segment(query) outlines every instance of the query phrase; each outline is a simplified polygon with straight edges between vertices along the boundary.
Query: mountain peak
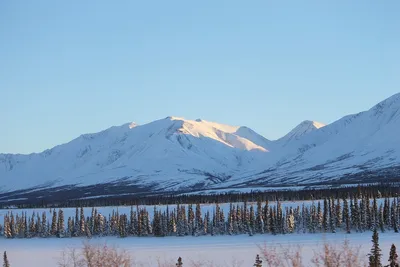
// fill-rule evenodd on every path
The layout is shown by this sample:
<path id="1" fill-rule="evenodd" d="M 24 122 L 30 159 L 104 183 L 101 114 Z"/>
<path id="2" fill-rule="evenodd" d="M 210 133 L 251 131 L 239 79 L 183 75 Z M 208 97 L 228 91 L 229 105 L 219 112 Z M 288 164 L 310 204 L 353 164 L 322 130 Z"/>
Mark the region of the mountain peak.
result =
<path id="1" fill-rule="evenodd" d="M 382 101 L 370 109 L 376 114 L 384 113 L 383 112 L 384 110 L 393 109 L 397 110 L 400 109 L 400 93 L 398 93 Z"/>
<path id="2" fill-rule="evenodd" d="M 138 126 L 138 124 L 134 122 L 132 122 L 129 124 L 129 128 L 131 129 L 134 128 Z"/>
<path id="3" fill-rule="evenodd" d="M 305 120 L 298 125 L 294 128 L 287 134 L 283 137 L 276 141 L 281 142 L 285 145 L 290 142 L 294 140 L 296 140 L 305 135 L 309 133 L 319 129 L 325 126 L 325 124 L 316 121 L 306 120 Z"/>
<path id="4" fill-rule="evenodd" d="M 295 128 L 302 126 L 300 127 L 313 127 L 317 129 L 321 128 L 327 125 L 324 124 L 316 121 L 306 120 L 302 122 Z"/>

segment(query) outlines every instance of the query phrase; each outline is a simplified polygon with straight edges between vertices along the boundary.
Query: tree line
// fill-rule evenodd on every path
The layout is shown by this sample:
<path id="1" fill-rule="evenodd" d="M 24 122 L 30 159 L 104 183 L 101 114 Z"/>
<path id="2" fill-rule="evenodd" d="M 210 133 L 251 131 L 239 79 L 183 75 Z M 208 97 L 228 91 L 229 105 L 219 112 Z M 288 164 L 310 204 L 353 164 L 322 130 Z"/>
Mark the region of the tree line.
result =
<path id="1" fill-rule="evenodd" d="M 83 207 L 75 207 L 75 216 L 65 217 L 63 208 L 55 209 L 50 209 L 51 218 L 47 218 L 46 210 L 40 214 L 36 212 L 28 215 L 26 211 L 19 212 L 11 211 L 4 215 L 4 221 L 0 228 L 0 232 L 5 238 L 57 237 L 62 238 L 68 237 L 117 236 L 121 237 L 134 236 L 199 236 L 206 235 L 271 234 L 310 233 L 322 233 L 342 231 L 349 233 L 371 231 L 378 228 L 381 232 L 390 231 L 399 232 L 400 210 L 400 198 L 385 198 L 378 201 L 377 196 L 371 198 L 367 195 L 341 199 L 332 197 L 306 204 L 304 203 L 283 207 L 281 201 L 271 202 L 258 200 L 255 205 L 246 203 L 231 203 L 226 213 L 219 203 L 212 204 L 212 209 L 203 212 L 200 203 L 195 204 L 167 206 L 162 208 L 157 206 L 153 206 L 153 214 L 149 212 L 148 207 L 132 206 L 128 214 L 120 213 L 118 209 L 107 215 L 100 214 L 97 209 L 93 208 L 90 216 L 85 216 Z"/>
<path id="2" fill-rule="evenodd" d="M 48 202 L 44 201 L 36 202 L 31 199 L 27 200 L 25 204 L 18 204 L 14 206 L 17 208 L 34 208 L 67 207 L 119 206 L 154 205 L 174 205 L 178 203 L 183 204 L 193 204 L 241 202 L 271 201 L 291 201 L 314 200 L 329 198 L 336 198 L 369 196 L 371 198 L 375 195 L 380 195 L 377 197 L 396 197 L 400 195 L 400 188 L 398 183 L 377 183 L 379 184 L 361 185 L 356 186 L 350 185 L 347 188 L 345 184 L 338 188 L 334 188 L 305 187 L 300 190 L 294 190 L 289 186 L 287 190 L 280 188 L 275 189 L 270 188 L 268 192 L 257 191 L 247 192 L 230 192 L 210 194 L 190 194 L 183 192 L 165 192 L 161 194 L 141 195 L 125 195 L 121 194 L 102 196 L 94 198 L 68 199 L 68 196 L 64 197 L 68 200 L 60 202 L 54 201 Z M 0 203 L 0 208 L 8 208 L 10 203 Z"/>

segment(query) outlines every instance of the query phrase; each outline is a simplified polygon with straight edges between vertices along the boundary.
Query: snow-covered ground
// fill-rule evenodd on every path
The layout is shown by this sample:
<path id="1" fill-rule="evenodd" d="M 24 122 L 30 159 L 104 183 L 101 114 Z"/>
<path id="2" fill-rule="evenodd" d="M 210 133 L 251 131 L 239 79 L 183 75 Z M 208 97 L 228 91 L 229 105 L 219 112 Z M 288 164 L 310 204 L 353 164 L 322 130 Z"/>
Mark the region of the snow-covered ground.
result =
<path id="1" fill-rule="evenodd" d="M 157 259 L 164 261 L 175 261 L 179 256 L 183 258 L 184 266 L 190 266 L 191 261 L 213 262 L 217 266 L 233 267 L 233 261 L 241 262 L 241 266 L 252 266 L 256 255 L 259 251 L 258 245 L 290 247 L 301 246 L 302 255 L 306 263 L 313 257 L 314 251 L 319 250 L 325 242 L 332 244 L 340 245 L 345 239 L 349 240 L 351 246 L 360 246 L 360 253 L 366 260 L 371 246 L 371 232 L 360 234 L 295 234 L 274 236 L 270 235 L 263 235 L 249 236 L 245 235 L 233 236 L 174 237 L 157 238 L 153 237 L 131 237 L 123 239 L 115 237 L 90 239 L 89 242 L 95 244 L 106 244 L 128 251 L 136 261 L 140 262 L 147 266 L 157 266 Z M 0 252 L 6 250 L 12 267 L 40 266 L 45 267 L 55 267 L 60 258 L 61 252 L 67 248 L 80 248 L 87 239 L 81 238 L 74 238 L 62 239 L 52 238 L 44 239 L 37 238 L 33 239 L 16 239 L 10 240 L 0 239 Z M 399 245 L 398 240 L 399 234 L 390 232 L 380 234 L 380 244 L 383 254 L 383 262 L 386 263 L 390 247 L 392 243 Z"/>

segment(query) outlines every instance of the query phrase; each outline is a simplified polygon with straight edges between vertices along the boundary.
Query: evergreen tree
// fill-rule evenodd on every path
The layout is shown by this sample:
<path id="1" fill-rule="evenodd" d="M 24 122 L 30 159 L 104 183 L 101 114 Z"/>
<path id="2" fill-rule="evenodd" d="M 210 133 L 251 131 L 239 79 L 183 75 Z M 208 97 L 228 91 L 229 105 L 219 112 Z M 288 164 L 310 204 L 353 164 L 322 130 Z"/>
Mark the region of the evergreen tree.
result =
<path id="1" fill-rule="evenodd" d="M 50 234 L 48 232 L 49 230 L 47 226 L 47 224 L 46 211 L 43 211 L 42 216 L 42 228 L 41 226 L 42 230 L 41 237 L 46 237 Z"/>
<path id="2" fill-rule="evenodd" d="M 252 266 L 258 267 L 262 267 L 262 261 L 259 256 L 258 253 L 256 257 L 255 264 Z"/>
<path id="3" fill-rule="evenodd" d="M 329 198 L 328 204 L 329 212 L 329 225 L 332 232 L 333 233 L 337 232 L 336 231 L 335 226 L 335 221 L 334 219 L 335 215 L 334 213 L 335 211 L 333 198 Z"/>
<path id="4" fill-rule="evenodd" d="M 10 218 L 10 230 L 11 234 L 10 237 L 12 238 L 16 237 L 17 230 L 16 228 L 14 216 L 12 212 L 11 211 Z"/>
<path id="5" fill-rule="evenodd" d="M 119 236 L 123 238 L 127 236 L 127 216 L 125 214 L 121 214 L 120 217 L 119 222 L 118 220 L 119 226 Z"/>
<path id="6" fill-rule="evenodd" d="M 371 220 L 371 225 L 372 229 L 377 228 L 379 225 L 379 218 L 378 209 L 377 200 L 375 196 L 374 195 L 373 202 L 372 211 L 370 216 L 372 217 Z"/>
<path id="7" fill-rule="evenodd" d="M 84 212 L 83 207 L 81 207 L 80 210 L 80 228 L 79 233 L 81 236 L 85 234 L 86 226 Z"/>
<path id="8" fill-rule="evenodd" d="M 90 239 L 91 237 L 92 239 L 92 235 L 89 227 L 88 219 L 85 223 L 85 229 L 84 233 L 86 234 L 86 237 Z"/>
<path id="9" fill-rule="evenodd" d="M 193 206 L 191 203 L 188 208 L 188 231 L 190 235 L 194 236 L 195 234 L 195 215 L 193 210 Z"/>
<path id="10" fill-rule="evenodd" d="M 381 260 L 381 250 L 379 247 L 379 235 L 377 229 L 375 228 L 373 232 L 372 239 L 373 246 L 372 247 L 369 256 L 369 267 L 382 267 Z"/>
<path id="11" fill-rule="evenodd" d="M 61 238 L 65 236 L 65 227 L 64 218 L 64 214 L 62 209 L 60 209 L 58 214 L 57 231 L 57 235 L 60 239 Z"/>
<path id="12" fill-rule="evenodd" d="M 228 216 L 228 234 L 231 235 L 234 233 L 234 225 L 233 227 L 234 221 L 234 215 L 233 215 L 235 208 L 234 210 L 233 205 L 231 202 L 230 205 Z"/>
<path id="13" fill-rule="evenodd" d="M 261 200 L 258 200 L 257 202 L 256 219 L 256 232 L 261 234 L 264 233 L 264 225 L 263 212 Z"/>
<path id="14" fill-rule="evenodd" d="M 390 250 L 389 260 L 387 261 L 389 261 L 389 265 L 386 266 L 390 267 L 399 267 L 398 258 L 398 256 L 396 251 L 396 247 L 393 243 Z"/>
<path id="15" fill-rule="evenodd" d="M 73 235 L 74 229 L 74 222 L 72 218 L 70 217 L 68 217 L 67 230 L 67 236 L 70 237 Z"/>
<path id="16" fill-rule="evenodd" d="M 3 258 L 3 267 L 10 267 L 10 265 L 9 260 L 8 260 L 6 251 L 4 251 Z"/>
<path id="17" fill-rule="evenodd" d="M 253 205 L 250 205 L 249 219 L 248 222 L 249 222 L 248 225 L 248 232 L 250 236 L 253 235 L 255 227 L 255 215 Z"/>
<path id="18" fill-rule="evenodd" d="M 351 228 L 350 223 L 351 223 L 350 220 L 349 208 L 348 205 L 347 198 L 344 198 L 343 201 L 343 217 L 346 227 L 346 232 L 349 233 L 350 233 L 351 230 L 349 229 Z"/>
<path id="19" fill-rule="evenodd" d="M 382 204 L 379 206 L 378 215 L 378 220 L 379 226 L 381 230 L 381 232 L 384 232 L 385 231 L 384 222 L 384 218 L 383 213 L 384 213 L 383 209 L 384 211 Z"/>
<path id="20" fill-rule="evenodd" d="M 365 231 L 367 227 L 367 220 L 366 203 L 364 196 L 363 198 L 361 198 L 359 207 L 360 217 L 360 229 L 361 231 Z M 369 200 L 368 201 L 369 203 Z"/>
<path id="21" fill-rule="evenodd" d="M 29 229 L 28 228 L 27 217 L 25 212 L 25 216 L 23 216 L 23 222 L 24 220 L 23 228 L 24 232 L 23 236 L 26 237 L 31 237 L 33 236 L 32 232 L 33 230 L 32 228 L 34 227 L 30 227 L 30 229 Z M 31 233 L 28 233 L 28 230 L 29 230 L 29 232 Z"/>
<path id="22" fill-rule="evenodd" d="M 267 199 L 265 202 L 265 204 L 263 208 L 263 215 L 264 227 L 264 231 L 265 233 L 269 233 L 270 231 L 270 226 L 269 222 L 270 224 L 269 215 L 269 203 Z"/>
<path id="23" fill-rule="evenodd" d="M 323 227 L 323 213 L 321 207 L 321 203 L 322 202 L 318 201 L 317 210 L 317 223 L 319 231 L 322 231 Z"/>
<path id="24" fill-rule="evenodd" d="M 203 227 L 202 216 L 200 203 L 198 203 L 196 204 L 195 219 L 195 228 L 196 236 L 200 235 L 202 232 Z"/>
<path id="25" fill-rule="evenodd" d="M 398 220 L 396 204 L 396 200 L 394 198 L 392 203 L 391 210 L 391 224 L 395 232 L 398 233 Z"/>
<path id="26" fill-rule="evenodd" d="M 7 238 L 12 238 L 11 229 L 9 218 L 8 214 L 7 213 L 4 217 L 4 236 Z"/>
<path id="27" fill-rule="evenodd" d="M 29 227 L 29 233 L 30 237 L 34 237 L 36 235 L 35 220 L 34 221 L 35 217 L 35 214 L 34 211 L 30 220 Z M 25 217 L 26 219 L 26 214 Z"/>
<path id="28" fill-rule="evenodd" d="M 182 267 L 183 265 L 182 259 L 183 258 L 179 257 L 177 262 L 176 265 L 178 267 Z"/>
<path id="29" fill-rule="evenodd" d="M 291 206 L 290 209 L 289 213 L 287 217 L 287 229 L 289 233 L 293 233 L 294 232 L 295 222 L 293 212 L 293 210 Z"/>
<path id="30" fill-rule="evenodd" d="M 324 199 L 323 214 L 323 228 L 324 232 L 327 232 L 328 230 L 328 217 L 329 211 L 328 202 L 326 198 Z"/>
<path id="31" fill-rule="evenodd" d="M 74 223 L 73 234 L 71 234 L 75 237 L 79 236 L 80 234 L 80 224 L 79 215 L 79 211 L 78 207 L 76 207 L 75 212 L 75 219 Z"/>
<path id="32" fill-rule="evenodd" d="M 55 236 L 57 233 L 57 213 L 54 208 L 53 212 L 52 221 L 51 228 L 51 232 L 49 233 L 53 236 Z"/>
<path id="33" fill-rule="evenodd" d="M 384 219 L 384 223 L 386 227 L 390 227 L 391 222 L 390 211 L 390 202 L 388 198 L 385 198 L 384 203 L 384 213 L 383 215 Z"/>
<path id="34" fill-rule="evenodd" d="M 337 198 L 337 202 L 335 208 L 336 209 L 335 212 L 335 223 L 337 228 L 341 228 L 342 226 L 343 220 L 343 216 L 341 206 L 340 200 L 341 199 Z"/>
<path id="35" fill-rule="evenodd" d="M 36 233 L 37 236 L 42 236 L 42 227 L 41 218 L 39 212 L 38 213 L 37 211 L 36 216 L 37 217 L 35 225 Z"/>
<path id="36" fill-rule="evenodd" d="M 133 206 L 131 206 L 130 214 L 129 229 L 129 234 L 131 235 L 135 235 L 135 212 L 133 210 Z"/>

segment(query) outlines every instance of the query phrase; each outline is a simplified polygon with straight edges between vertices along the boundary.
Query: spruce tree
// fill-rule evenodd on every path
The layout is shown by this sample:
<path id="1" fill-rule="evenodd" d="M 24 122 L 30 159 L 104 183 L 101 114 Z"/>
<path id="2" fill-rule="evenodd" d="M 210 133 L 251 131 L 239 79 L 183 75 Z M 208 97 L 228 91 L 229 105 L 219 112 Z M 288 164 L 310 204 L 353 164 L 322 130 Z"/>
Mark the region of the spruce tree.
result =
<path id="1" fill-rule="evenodd" d="M 195 228 L 196 236 L 200 235 L 202 231 L 203 226 L 201 210 L 201 207 L 199 203 L 196 204 L 196 208 L 195 215 L 196 213 L 195 220 Z"/>
<path id="2" fill-rule="evenodd" d="M 371 215 L 371 225 L 372 229 L 377 228 L 379 225 L 379 218 L 378 209 L 377 200 L 375 196 L 374 195 L 373 202 L 373 203 Z"/>
<path id="3" fill-rule="evenodd" d="M 379 235 L 377 229 L 375 228 L 373 232 L 372 239 L 373 246 L 372 247 L 369 256 L 369 267 L 382 267 L 381 260 L 381 250 L 379 247 Z"/>
<path id="4" fill-rule="evenodd" d="M 9 220 L 9 217 L 7 213 L 4 217 L 4 236 L 7 238 L 11 238 L 12 236 L 11 232 L 11 228 Z"/>
<path id="5" fill-rule="evenodd" d="M 50 232 L 52 236 L 55 236 L 57 233 L 57 213 L 54 208 L 53 212 L 52 221 L 51 228 L 51 232 Z"/>
<path id="6" fill-rule="evenodd" d="M 16 236 L 17 231 L 15 223 L 15 221 L 14 217 L 13 212 L 11 212 L 10 217 L 10 230 L 11 228 L 10 232 L 11 232 L 10 238 L 15 238 Z"/>
<path id="7" fill-rule="evenodd" d="M 135 224 L 134 226 L 136 214 L 135 213 L 133 210 L 133 206 L 131 206 L 130 214 L 129 229 L 129 234 L 131 235 L 135 235 Z"/>
<path id="8" fill-rule="evenodd" d="M 392 203 L 391 210 L 391 223 L 393 228 L 396 233 L 400 232 L 398 230 L 398 220 L 396 204 L 396 200 L 394 198 Z"/>
<path id="9" fill-rule="evenodd" d="M 76 237 L 80 235 L 80 227 L 79 212 L 78 207 L 76 207 L 75 212 L 75 219 L 73 232 L 73 236 Z"/>
<path id="10" fill-rule="evenodd" d="M 349 207 L 348 206 L 347 198 L 344 198 L 343 201 L 343 217 L 346 227 L 346 232 L 349 233 L 350 233 L 351 230 L 349 229 L 351 228 L 350 221 Z"/>
<path id="11" fill-rule="evenodd" d="M 87 238 L 89 239 L 93 237 L 92 236 L 89 226 L 88 222 L 86 220 L 85 225 L 85 229 L 84 233 L 85 233 Z"/>
<path id="12" fill-rule="evenodd" d="M 335 223 L 337 228 L 341 228 L 342 226 L 343 220 L 343 216 L 341 206 L 340 200 L 338 197 L 337 202 L 335 208 L 336 209 L 335 212 Z"/>
<path id="13" fill-rule="evenodd" d="M 72 237 L 74 230 L 74 222 L 72 218 L 70 217 L 68 217 L 67 230 L 67 235 L 68 237 Z"/>
<path id="14" fill-rule="evenodd" d="M 381 232 L 384 232 L 385 231 L 384 222 L 383 212 L 383 208 L 382 203 L 379 207 L 378 214 L 378 220 L 379 226 L 381 230 Z"/>
<path id="15" fill-rule="evenodd" d="M 61 238 L 65 236 L 65 227 L 64 218 L 64 214 L 62 209 L 60 209 L 58 214 L 57 231 L 57 237 Z"/>
<path id="16" fill-rule="evenodd" d="M 183 258 L 179 257 L 177 262 L 176 265 L 178 267 L 182 267 L 183 265 L 182 259 Z"/>
<path id="17" fill-rule="evenodd" d="M 251 237 L 255 231 L 254 232 L 255 228 L 255 215 L 253 205 L 251 205 L 250 208 L 248 224 L 248 232 Z"/>
<path id="18" fill-rule="evenodd" d="M 336 232 L 335 225 L 335 219 L 334 221 L 335 213 L 334 202 L 333 198 L 329 198 L 328 206 L 329 208 L 329 224 L 330 230 L 334 233 Z"/>
<path id="19" fill-rule="evenodd" d="M 262 261 L 259 256 L 258 253 L 256 257 L 255 264 L 252 266 L 258 267 L 262 267 Z"/>
<path id="20" fill-rule="evenodd" d="M 80 235 L 84 235 L 85 234 L 86 226 L 84 212 L 83 207 L 81 207 L 80 210 L 80 228 L 79 233 Z"/>
<path id="21" fill-rule="evenodd" d="M 321 203 L 322 202 L 318 201 L 317 208 L 317 226 L 320 232 L 321 230 L 322 232 L 323 224 L 323 213 L 321 207 Z"/>
<path id="22" fill-rule="evenodd" d="M 329 208 L 327 199 L 325 197 L 324 201 L 323 212 L 323 228 L 324 232 L 327 232 L 328 230 L 328 220 Z"/>
<path id="23" fill-rule="evenodd" d="M 8 260 L 6 251 L 4 251 L 3 258 L 3 267 L 10 267 L 10 265 L 9 260 Z"/>
<path id="24" fill-rule="evenodd" d="M 48 222 L 47 221 L 46 215 L 46 211 L 43 211 L 42 216 L 42 228 L 41 226 L 42 230 L 41 237 L 48 237 L 49 233 L 48 232 L 49 230 L 47 226 Z"/>
<path id="25" fill-rule="evenodd" d="M 389 260 L 387 261 L 389 261 L 389 265 L 386 266 L 390 267 L 399 267 L 398 258 L 398 256 L 396 251 L 396 247 L 393 243 L 390 250 Z"/>
<path id="26" fill-rule="evenodd" d="M 270 226 L 269 222 L 270 224 L 269 215 L 269 203 L 267 199 L 265 202 L 265 204 L 263 210 L 263 215 L 264 227 L 264 231 L 265 233 L 269 233 L 270 231 Z"/>
<path id="27" fill-rule="evenodd" d="M 263 212 L 261 200 L 260 199 L 257 203 L 256 218 L 256 232 L 261 234 L 264 233 L 264 225 Z"/>

